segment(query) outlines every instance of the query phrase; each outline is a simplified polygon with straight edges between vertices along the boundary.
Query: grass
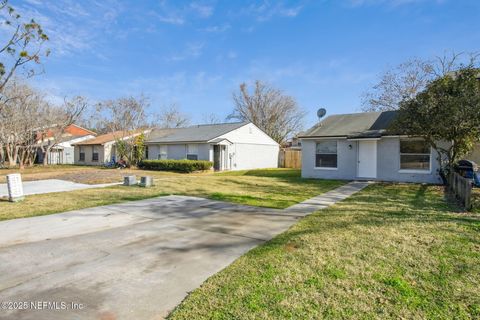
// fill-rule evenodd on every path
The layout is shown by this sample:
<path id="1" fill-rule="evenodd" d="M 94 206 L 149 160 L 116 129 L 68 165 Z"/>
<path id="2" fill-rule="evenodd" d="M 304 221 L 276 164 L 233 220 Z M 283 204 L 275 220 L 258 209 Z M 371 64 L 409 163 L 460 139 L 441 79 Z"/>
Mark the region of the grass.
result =
<path id="1" fill-rule="evenodd" d="M 6 201 L 0 201 L 0 220 L 49 214 L 71 210 L 142 199 L 171 194 L 197 196 L 249 205 L 279 208 L 284 208 L 335 188 L 345 183 L 341 181 L 301 179 L 299 170 L 287 169 L 280 169 L 276 170 L 252 170 L 233 173 L 209 174 L 181 174 L 150 172 L 146 172 L 154 176 L 155 184 L 152 188 L 131 187 L 117 186 L 105 188 L 91 189 L 68 192 L 26 196 L 24 201 L 17 203 L 10 203 Z"/>
<path id="2" fill-rule="evenodd" d="M 194 291 L 170 315 L 170 319 L 361 319 L 480 319 L 480 217 L 474 214 L 459 213 L 444 202 L 441 188 L 433 186 L 398 184 L 376 184 L 342 202 L 305 218 L 284 233 L 247 253 L 221 272 L 211 277 L 198 289 Z"/>
<path id="3" fill-rule="evenodd" d="M 10 169 L 2 168 L 0 170 L 0 183 L 6 183 L 6 175 L 12 173 L 21 173 L 23 181 L 41 180 L 48 179 L 56 179 L 72 181 L 74 182 L 88 184 L 95 184 L 121 182 L 123 178 L 123 176 L 131 174 L 142 175 L 152 175 L 155 177 L 170 175 L 174 175 L 174 173 L 168 172 L 156 172 L 134 169 L 120 169 L 108 168 L 100 166 L 61 165 L 52 165 L 48 166 L 38 165 L 22 169 L 14 168 Z"/>

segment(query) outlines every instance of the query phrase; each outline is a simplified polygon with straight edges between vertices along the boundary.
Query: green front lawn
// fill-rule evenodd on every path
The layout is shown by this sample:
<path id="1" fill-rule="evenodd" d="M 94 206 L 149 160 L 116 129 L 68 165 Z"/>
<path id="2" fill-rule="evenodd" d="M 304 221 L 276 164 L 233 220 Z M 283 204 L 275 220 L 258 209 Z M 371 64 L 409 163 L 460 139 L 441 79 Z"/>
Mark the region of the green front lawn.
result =
<path id="1" fill-rule="evenodd" d="M 24 201 L 17 203 L 11 203 L 4 200 L 0 202 L 0 220 L 48 214 L 84 208 L 142 199 L 171 194 L 197 196 L 249 205 L 279 208 L 284 208 L 333 189 L 344 184 L 345 181 L 301 179 L 299 170 L 287 169 L 271 169 L 269 170 L 253 170 L 237 172 L 216 174 L 211 173 L 191 174 L 180 174 L 150 171 L 132 170 L 124 174 L 150 175 L 154 177 L 155 186 L 151 188 L 117 186 L 105 188 L 91 189 L 67 192 L 27 196 Z M 118 174 L 124 170 L 106 170 Z M 79 176 L 83 173 L 79 171 L 73 174 Z"/>
<path id="2" fill-rule="evenodd" d="M 187 297 L 185 301 L 170 315 L 170 319 L 313 319 L 480 319 L 480 219 L 478 215 L 458 213 L 444 202 L 441 188 L 433 186 L 396 184 L 376 184 L 342 202 L 304 218 L 289 230 L 263 245 L 252 250 L 219 273 L 213 276 Z"/>

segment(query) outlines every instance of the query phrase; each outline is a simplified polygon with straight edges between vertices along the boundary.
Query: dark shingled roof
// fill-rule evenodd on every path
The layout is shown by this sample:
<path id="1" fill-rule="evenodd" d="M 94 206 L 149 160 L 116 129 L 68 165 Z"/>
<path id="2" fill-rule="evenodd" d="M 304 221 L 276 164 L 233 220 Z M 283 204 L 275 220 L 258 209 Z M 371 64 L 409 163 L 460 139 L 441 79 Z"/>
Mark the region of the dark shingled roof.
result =
<path id="1" fill-rule="evenodd" d="M 248 124 L 248 122 L 239 122 L 235 123 L 228 123 L 204 125 L 198 125 L 182 128 L 160 129 L 154 129 L 150 134 L 146 140 L 146 143 L 165 143 L 188 142 L 207 142 L 229 132 Z"/>
<path id="2" fill-rule="evenodd" d="M 375 138 L 380 137 L 385 134 L 387 130 L 397 115 L 397 111 L 386 111 L 384 112 L 371 112 L 333 115 L 329 116 L 300 136 L 300 138 L 317 137 L 336 137 L 359 138 Z"/>

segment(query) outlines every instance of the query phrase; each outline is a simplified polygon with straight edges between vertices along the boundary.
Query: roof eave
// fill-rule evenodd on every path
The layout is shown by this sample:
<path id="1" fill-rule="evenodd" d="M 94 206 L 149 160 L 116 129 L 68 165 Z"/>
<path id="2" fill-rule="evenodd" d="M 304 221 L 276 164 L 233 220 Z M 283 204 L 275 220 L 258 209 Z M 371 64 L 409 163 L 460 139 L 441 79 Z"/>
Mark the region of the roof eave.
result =
<path id="1" fill-rule="evenodd" d="M 209 140 L 195 140 L 197 141 L 189 140 L 180 140 L 178 141 L 146 141 L 143 143 L 148 144 L 179 144 L 196 143 L 208 143 Z"/>
<path id="2" fill-rule="evenodd" d="M 333 136 L 319 135 L 317 136 L 301 136 L 297 138 L 300 139 L 345 139 L 348 137 L 345 135 L 337 135 Z"/>

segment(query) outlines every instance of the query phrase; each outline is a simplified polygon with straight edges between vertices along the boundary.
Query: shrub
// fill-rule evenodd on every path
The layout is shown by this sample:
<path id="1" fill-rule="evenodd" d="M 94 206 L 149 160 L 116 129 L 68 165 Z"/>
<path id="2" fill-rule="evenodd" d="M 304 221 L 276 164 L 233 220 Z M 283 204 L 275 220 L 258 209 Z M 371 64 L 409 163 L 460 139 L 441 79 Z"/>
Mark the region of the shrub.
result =
<path id="1" fill-rule="evenodd" d="M 213 162 L 209 161 L 199 160 L 144 160 L 138 164 L 141 169 L 151 170 L 172 171 L 176 171 L 188 173 L 188 172 L 209 170 L 213 167 Z"/>

